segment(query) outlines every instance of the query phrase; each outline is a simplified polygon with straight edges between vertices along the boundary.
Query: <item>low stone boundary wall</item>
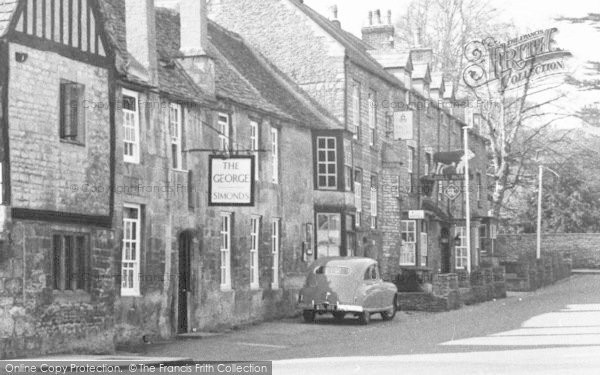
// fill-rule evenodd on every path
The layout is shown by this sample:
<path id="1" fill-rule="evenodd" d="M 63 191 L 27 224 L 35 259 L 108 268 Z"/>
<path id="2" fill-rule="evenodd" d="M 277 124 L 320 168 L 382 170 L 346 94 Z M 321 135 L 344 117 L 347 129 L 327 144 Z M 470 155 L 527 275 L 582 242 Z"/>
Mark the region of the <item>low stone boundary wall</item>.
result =
<path id="1" fill-rule="evenodd" d="M 532 291 L 554 283 L 560 280 L 567 278 L 571 275 L 571 262 L 562 258 L 561 254 L 553 254 L 540 259 L 522 259 L 518 261 L 506 261 L 502 262 L 506 269 L 506 290 L 519 292 Z"/>

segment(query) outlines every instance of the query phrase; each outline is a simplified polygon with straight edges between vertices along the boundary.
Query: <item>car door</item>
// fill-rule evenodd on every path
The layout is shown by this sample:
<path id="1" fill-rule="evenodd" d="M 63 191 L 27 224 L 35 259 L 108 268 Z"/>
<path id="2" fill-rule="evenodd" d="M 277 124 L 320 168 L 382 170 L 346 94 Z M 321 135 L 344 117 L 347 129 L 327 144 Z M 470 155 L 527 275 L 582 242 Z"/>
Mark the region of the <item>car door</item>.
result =
<path id="1" fill-rule="evenodd" d="M 381 308 L 381 284 L 379 279 L 378 281 L 378 275 L 377 268 L 375 263 L 367 268 L 364 279 L 365 291 L 365 299 L 363 304 L 363 308 L 370 310 L 376 310 Z"/>

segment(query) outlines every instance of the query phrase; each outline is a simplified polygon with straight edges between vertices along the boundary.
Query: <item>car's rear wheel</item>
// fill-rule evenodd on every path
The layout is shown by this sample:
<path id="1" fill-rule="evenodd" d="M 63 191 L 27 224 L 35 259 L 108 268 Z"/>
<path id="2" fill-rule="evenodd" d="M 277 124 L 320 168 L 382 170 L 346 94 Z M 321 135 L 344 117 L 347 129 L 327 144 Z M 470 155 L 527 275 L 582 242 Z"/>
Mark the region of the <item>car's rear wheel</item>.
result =
<path id="1" fill-rule="evenodd" d="M 397 300 L 394 296 L 392 308 L 390 310 L 381 312 L 381 316 L 384 321 L 388 321 L 394 319 L 397 309 Z"/>
<path id="2" fill-rule="evenodd" d="M 304 310 L 303 313 L 303 319 L 305 323 L 314 323 L 315 321 L 315 312 L 312 310 Z"/>
<path id="3" fill-rule="evenodd" d="M 371 315 L 368 311 L 363 311 L 359 316 L 359 323 L 362 325 L 368 325 L 370 321 Z"/>
<path id="4" fill-rule="evenodd" d="M 344 313 L 346 312 L 334 312 L 333 315 L 335 319 L 335 320 L 340 321 L 344 319 L 346 314 Z"/>

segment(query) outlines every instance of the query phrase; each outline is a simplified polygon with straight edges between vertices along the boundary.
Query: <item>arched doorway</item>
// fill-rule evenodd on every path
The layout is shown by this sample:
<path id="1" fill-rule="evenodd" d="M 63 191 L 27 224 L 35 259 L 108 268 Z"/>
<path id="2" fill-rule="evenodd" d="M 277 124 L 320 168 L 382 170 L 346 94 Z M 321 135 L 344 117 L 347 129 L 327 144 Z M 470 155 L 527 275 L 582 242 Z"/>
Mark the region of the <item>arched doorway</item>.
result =
<path id="1" fill-rule="evenodd" d="M 192 247 L 193 238 L 191 231 L 186 231 L 181 233 L 178 239 L 179 248 L 178 301 L 178 307 L 177 330 L 178 333 L 187 333 L 189 330 L 189 300 L 192 287 L 191 277 Z"/>

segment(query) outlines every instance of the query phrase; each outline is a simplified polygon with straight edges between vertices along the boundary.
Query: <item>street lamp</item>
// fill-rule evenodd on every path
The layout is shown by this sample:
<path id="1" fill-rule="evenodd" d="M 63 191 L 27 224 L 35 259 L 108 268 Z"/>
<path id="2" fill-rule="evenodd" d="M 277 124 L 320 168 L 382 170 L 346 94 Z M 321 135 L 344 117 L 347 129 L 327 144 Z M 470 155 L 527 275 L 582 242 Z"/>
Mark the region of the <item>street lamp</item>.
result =
<path id="1" fill-rule="evenodd" d="M 544 169 L 545 169 L 552 173 L 557 177 L 561 177 L 558 173 L 551 169 L 540 164 L 539 167 L 539 178 L 538 176 L 539 182 L 538 192 L 537 223 L 537 230 L 536 253 L 536 259 L 541 259 L 541 234 L 542 212 L 542 200 L 543 178 L 543 173 Z"/>

